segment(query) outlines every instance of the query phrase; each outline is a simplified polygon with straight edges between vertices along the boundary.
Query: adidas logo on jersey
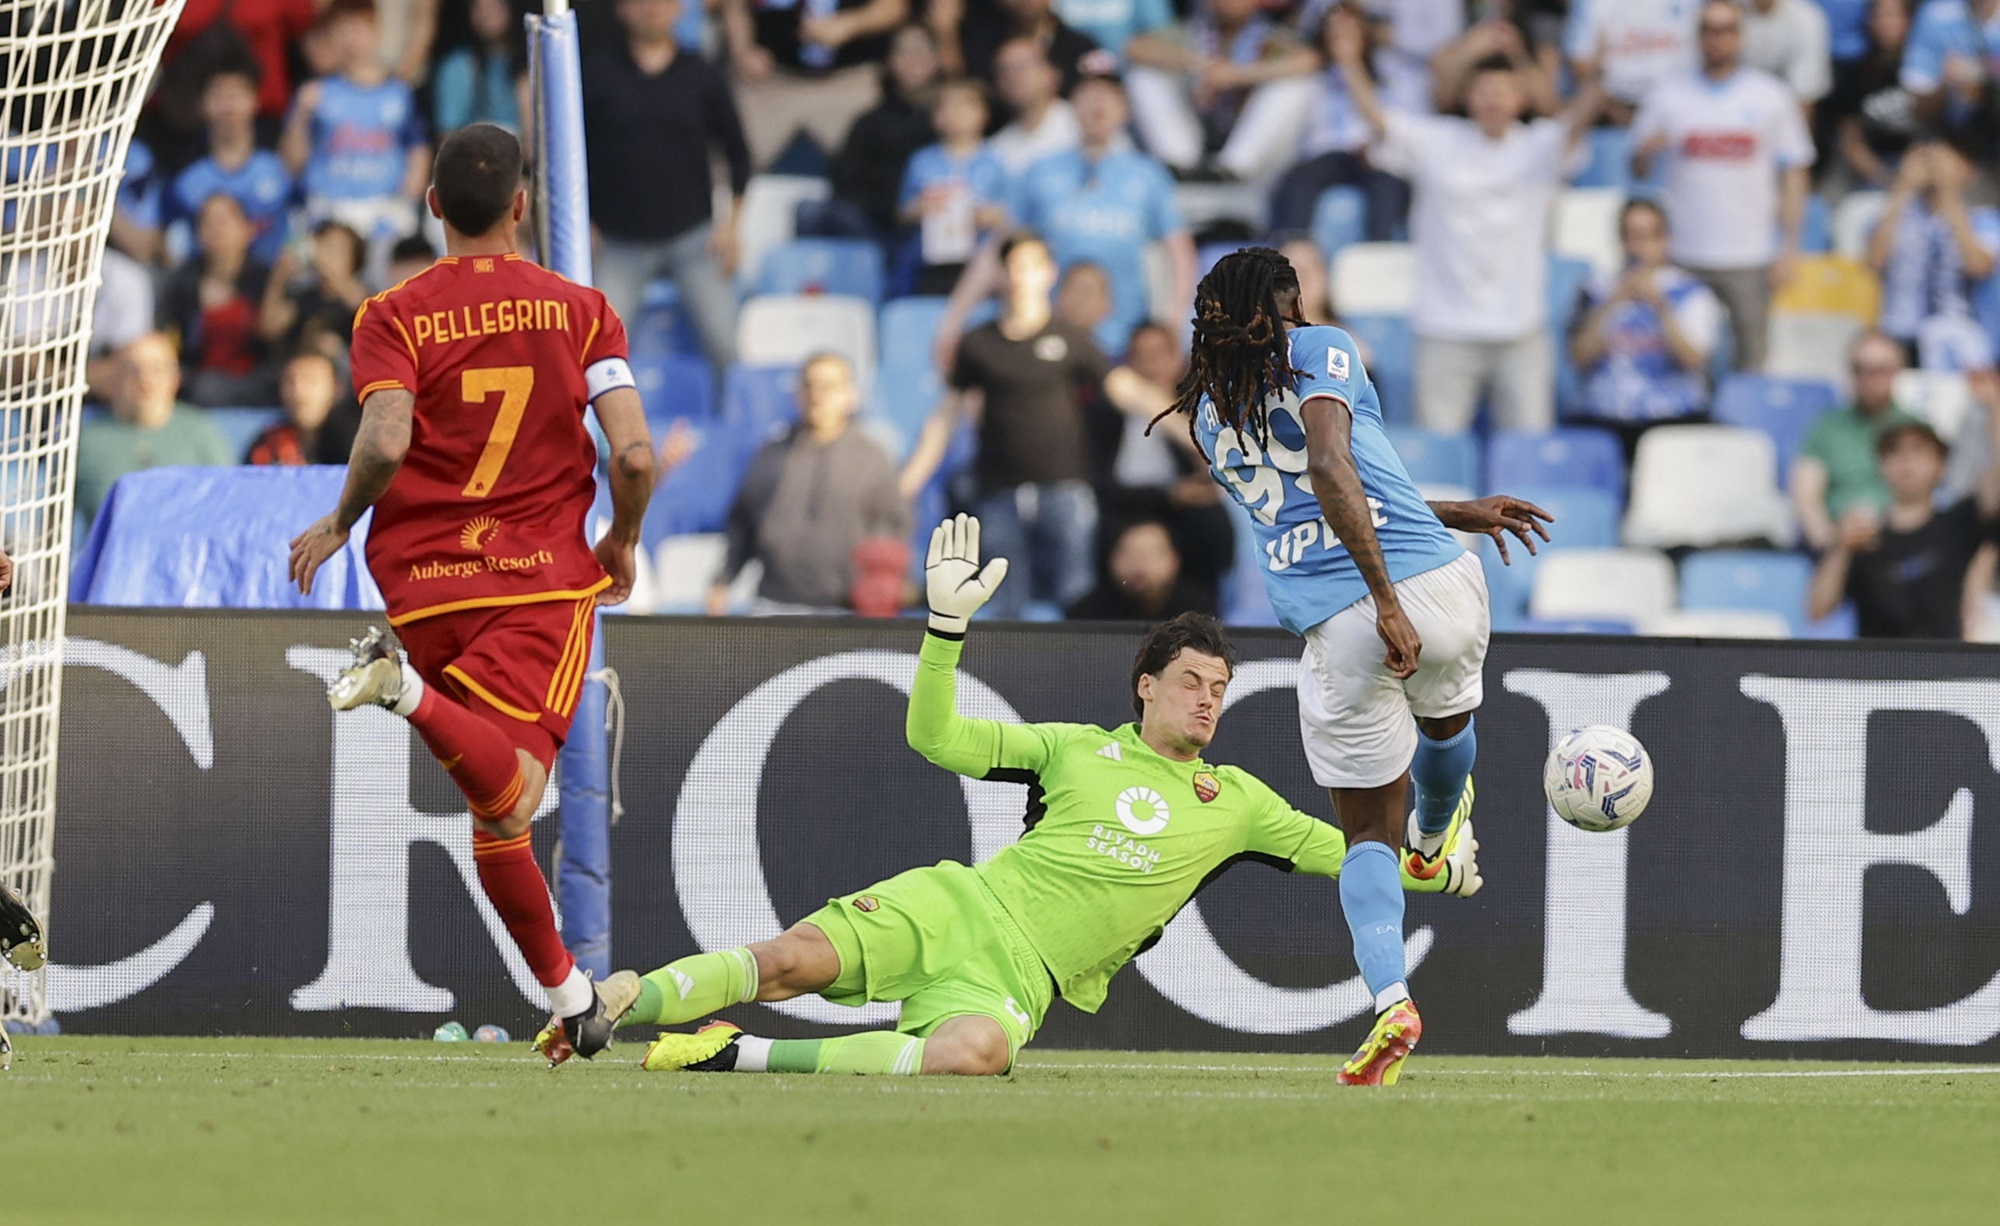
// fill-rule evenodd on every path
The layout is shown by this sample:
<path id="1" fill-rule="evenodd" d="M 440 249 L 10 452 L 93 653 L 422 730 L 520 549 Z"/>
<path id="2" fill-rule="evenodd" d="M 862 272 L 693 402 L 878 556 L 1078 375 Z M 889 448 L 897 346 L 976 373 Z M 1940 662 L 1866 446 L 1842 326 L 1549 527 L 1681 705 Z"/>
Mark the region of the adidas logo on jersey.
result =
<path id="1" fill-rule="evenodd" d="M 1106 745 L 1098 751 L 1097 755 L 1114 761 L 1122 761 L 1122 752 L 1118 743 L 1114 742 Z"/>

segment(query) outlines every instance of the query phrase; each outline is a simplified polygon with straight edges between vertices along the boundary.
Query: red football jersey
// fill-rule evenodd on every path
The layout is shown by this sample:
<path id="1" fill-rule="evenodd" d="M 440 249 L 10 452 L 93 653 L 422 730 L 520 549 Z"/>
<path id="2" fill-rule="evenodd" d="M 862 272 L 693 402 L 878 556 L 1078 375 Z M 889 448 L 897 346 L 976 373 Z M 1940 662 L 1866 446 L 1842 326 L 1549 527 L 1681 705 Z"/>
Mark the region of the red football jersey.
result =
<path id="1" fill-rule="evenodd" d="M 403 466 L 375 507 L 367 542 L 367 561 L 385 597 L 392 625 L 467 608 L 581 598 L 610 582 L 586 541 L 585 522 L 595 496 L 596 447 L 584 423 L 587 369 L 597 362 L 627 357 L 625 328 L 600 293 L 511 255 L 446 257 L 421 274 L 365 302 L 357 312 L 352 343 L 352 376 L 359 398 L 397 387 L 415 395 L 413 435 Z"/>

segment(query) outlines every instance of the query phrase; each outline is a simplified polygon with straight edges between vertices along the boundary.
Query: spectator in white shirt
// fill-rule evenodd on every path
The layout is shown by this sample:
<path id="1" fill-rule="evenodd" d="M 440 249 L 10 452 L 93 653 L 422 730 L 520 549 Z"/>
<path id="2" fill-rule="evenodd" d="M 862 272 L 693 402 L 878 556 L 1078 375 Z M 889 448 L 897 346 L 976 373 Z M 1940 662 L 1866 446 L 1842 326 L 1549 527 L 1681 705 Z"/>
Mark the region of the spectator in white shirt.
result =
<path id="1" fill-rule="evenodd" d="M 1260 11 L 1257 0 L 1205 0 L 1190 19 L 1131 38 L 1125 49 L 1131 65 L 1126 77 L 1137 131 L 1146 150 L 1183 174 L 1204 166 L 1241 181 L 1273 179 L 1297 150 L 1319 62 L 1315 52 Z"/>
<path id="2" fill-rule="evenodd" d="M 994 71 L 997 92 L 1014 117 L 988 141 L 988 148 L 1002 163 L 1010 177 L 1018 178 L 1031 164 L 1050 156 L 1080 148 L 1082 134 L 1072 107 L 1060 97 L 1061 76 L 1039 43 L 1030 37 L 1018 37 L 1005 42 L 995 54 Z"/>
<path id="3" fill-rule="evenodd" d="M 1628 124 L 1649 90 L 1660 81 L 1693 70 L 1698 62 L 1696 50 L 1696 18 L 1700 0 L 1574 0 L 1565 29 L 1564 51 L 1578 80 L 1600 75 L 1607 98 L 1604 118 L 1613 124 Z"/>
<path id="4" fill-rule="evenodd" d="M 1761 371 L 1765 361 L 1772 290 L 1790 281 L 1799 251 L 1813 146 L 1796 99 L 1778 79 L 1741 63 L 1742 16 L 1731 0 L 1708 0 L 1699 13 L 1702 71 L 1663 81 L 1649 93 L 1633 123 L 1635 173 L 1645 178 L 1657 157 L 1667 157 L 1663 203 L 1670 225 L 1672 261 L 1704 280 L 1730 310 L 1736 364 L 1741 370 Z"/>
<path id="5" fill-rule="evenodd" d="M 1420 115 L 1382 107 L 1359 64 L 1364 40 L 1359 22 L 1343 12 L 1334 41 L 1357 105 L 1377 136 L 1370 151 L 1377 166 L 1410 179 L 1413 189 L 1410 230 L 1417 261 L 1412 325 L 1415 339 L 1417 421 L 1429 429 L 1457 433 L 1469 428 L 1482 394 L 1489 396 L 1496 426 L 1541 431 L 1554 423 L 1554 353 L 1547 325 L 1548 238 L 1553 205 L 1567 171 L 1577 162 L 1584 130 L 1602 98 L 1594 83 L 1582 90 L 1560 118 L 1520 123 L 1528 96 L 1511 62 L 1493 59 L 1475 70 L 1466 93 L 1470 119 Z"/>
<path id="6" fill-rule="evenodd" d="M 1800 102 L 1808 107 L 1827 95 L 1832 88 L 1829 26 L 1826 14 L 1815 0 L 1743 0 L 1742 62 L 1782 79 Z"/>

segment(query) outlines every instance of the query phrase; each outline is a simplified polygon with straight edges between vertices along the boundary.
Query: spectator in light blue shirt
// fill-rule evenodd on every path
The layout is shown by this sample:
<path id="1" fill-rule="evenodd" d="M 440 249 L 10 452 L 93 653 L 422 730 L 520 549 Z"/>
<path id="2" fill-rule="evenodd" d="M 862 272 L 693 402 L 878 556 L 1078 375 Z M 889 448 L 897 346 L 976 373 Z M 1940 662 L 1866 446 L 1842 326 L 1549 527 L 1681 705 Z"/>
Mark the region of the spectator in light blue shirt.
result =
<path id="1" fill-rule="evenodd" d="M 525 51 L 521 25 L 515 18 L 509 0 L 472 0 L 469 17 L 473 41 L 448 53 L 440 62 L 433 79 L 433 115 L 438 131 L 443 134 L 475 122 L 494 123 L 518 134 L 521 129 L 519 82 L 525 71 Z"/>
<path id="2" fill-rule="evenodd" d="M 258 85 L 254 60 L 241 65 L 226 67 L 214 74 L 203 87 L 202 110 L 207 130 L 208 154 L 179 173 L 168 195 L 167 221 L 192 221 L 202 206 L 213 195 L 224 194 L 236 200 L 254 229 L 252 256 L 267 264 L 276 260 L 286 238 L 286 213 L 292 197 L 293 180 L 280 157 L 256 146 L 255 127 Z"/>
<path id="3" fill-rule="evenodd" d="M 371 269 L 379 271 L 394 241 L 415 231 L 429 172 L 430 152 L 412 92 L 404 82 L 388 77 L 380 62 L 380 29 L 372 6 L 336 6 L 323 18 L 325 41 L 336 72 L 302 86 L 287 121 L 280 151 L 289 169 L 298 176 L 311 220 L 339 220 L 371 241 Z"/>
<path id="4" fill-rule="evenodd" d="M 135 138 L 128 143 L 122 179 L 116 192 L 110 234 L 110 243 L 141 263 L 150 263 L 158 253 L 162 189 L 153 153 L 145 142 Z M 6 164 L 6 180 L 11 183 L 20 177 L 23 151 L 16 149 L 9 152 Z M 13 207 L 10 203 L 3 222 L 11 228 L 13 222 Z"/>
<path id="5" fill-rule="evenodd" d="M 1919 9 L 1906 46 L 1900 70 L 1901 84 L 1916 97 L 1919 118 L 1955 128 L 1971 121 L 1983 87 L 2000 72 L 2000 0 L 1930 0 Z"/>
<path id="6" fill-rule="evenodd" d="M 916 151 L 906 167 L 897 207 L 902 222 L 918 225 L 921 267 L 915 288 L 918 294 L 948 294 L 975 250 L 980 237 L 1005 220 L 1006 171 L 982 138 L 989 112 L 982 86 L 975 79 L 959 78 L 943 83 L 932 105 L 932 123 L 941 140 Z"/>
<path id="7" fill-rule="evenodd" d="M 1173 24 L 1174 12 L 1169 0 L 1056 0 L 1055 11 L 1064 23 L 1090 37 L 1124 64 L 1126 43 L 1134 36 L 1158 30 Z"/>
<path id="8" fill-rule="evenodd" d="M 1150 242 L 1164 242 L 1172 260 L 1173 317 L 1186 318 L 1191 308 L 1195 275 L 1195 247 L 1174 200 L 1172 177 L 1156 159 L 1135 150 L 1118 147 L 1130 114 L 1122 83 L 1113 76 L 1085 77 L 1071 96 L 1082 134 L 1082 148 L 1045 159 L 1031 167 L 1016 187 L 1014 219 L 1045 236 L 1062 268 L 1084 259 L 1103 266 L 1111 278 L 1114 302 L 1113 315 L 1098 328 L 1097 341 L 1106 352 L 1123 353 L 1132 330 L 1151 315 L 1143 254 Z"/>

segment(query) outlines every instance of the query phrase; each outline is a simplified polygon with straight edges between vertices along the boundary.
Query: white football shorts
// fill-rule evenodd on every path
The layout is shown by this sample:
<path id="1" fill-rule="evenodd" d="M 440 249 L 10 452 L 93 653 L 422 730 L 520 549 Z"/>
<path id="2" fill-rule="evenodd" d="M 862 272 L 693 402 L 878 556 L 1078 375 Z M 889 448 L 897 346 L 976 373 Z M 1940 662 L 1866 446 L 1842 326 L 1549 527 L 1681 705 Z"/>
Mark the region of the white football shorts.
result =
<path id="1" fill-rule="evenodd" d="M 1423 643 L 1417 672 L 1406 680 L 1398 680 L 1384 665 L 1385 646 L 1376 630 L 1376 601 L 1371 595 L 1307 631 L 1297 696 L 1304 749 L 1316 783 L 1329 788 L 1369 789 L 1393 782 L 1410 767 L 1417 745 L 1415 718 L 1440 718 L 1477 709 L 1483 698 L 1483 670 L 1490 634 L 1488 594 L 1479 560 L 1469 551 L 1451 562 L 1395 584 L 1401 604 Z"/>

